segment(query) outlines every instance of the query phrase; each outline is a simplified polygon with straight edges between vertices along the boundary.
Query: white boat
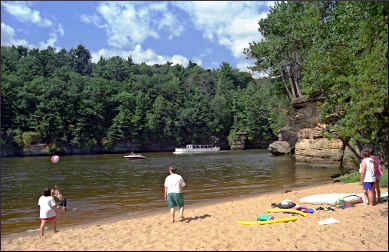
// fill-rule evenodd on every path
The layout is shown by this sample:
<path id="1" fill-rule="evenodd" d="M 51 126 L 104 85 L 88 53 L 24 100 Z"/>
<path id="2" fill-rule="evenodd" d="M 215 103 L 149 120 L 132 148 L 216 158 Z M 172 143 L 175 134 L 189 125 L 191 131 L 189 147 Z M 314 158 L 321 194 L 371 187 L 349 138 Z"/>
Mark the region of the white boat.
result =
<path id="1" fill-rule="evenodd" d="M 131 153 L 131 154 L 124 156 L 123 157 L 123 158 L 136 159 L 145 159 L 145 156 L 138 154 Z"/>
<path id="2" fill-rule="evenodd" d="M 220 151 L 220 147 L 216 147 L 209 145 L 198 145 L 190 144 L 183 148 L 175 148 L 174 154 L 186 154 L 199 153 L 216 152 Z"/>

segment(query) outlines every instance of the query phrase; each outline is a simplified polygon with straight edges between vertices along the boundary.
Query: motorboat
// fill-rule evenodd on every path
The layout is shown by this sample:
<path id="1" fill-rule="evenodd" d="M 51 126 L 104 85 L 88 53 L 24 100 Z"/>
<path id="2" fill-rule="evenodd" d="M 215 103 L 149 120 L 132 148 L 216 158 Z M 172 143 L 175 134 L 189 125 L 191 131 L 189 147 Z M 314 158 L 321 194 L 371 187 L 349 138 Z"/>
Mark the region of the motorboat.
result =
<path id="1" fill-rule="evenodd" d="M 190 144 L 183 148 L 175 148 L 174 154 L 184 154 L 199 153 L 203 153 L 216 152 L 220 151 L 220 147 L 216 147 L 209 145 L 200 145 Z"/>
<path id="2" fill-rule="evenodd" d="M 131 154 L 124 156 L 123 157 L 123 158 L 136 159 L 145 159 L 145 156 L 138 154 L 131 153 Z"/>

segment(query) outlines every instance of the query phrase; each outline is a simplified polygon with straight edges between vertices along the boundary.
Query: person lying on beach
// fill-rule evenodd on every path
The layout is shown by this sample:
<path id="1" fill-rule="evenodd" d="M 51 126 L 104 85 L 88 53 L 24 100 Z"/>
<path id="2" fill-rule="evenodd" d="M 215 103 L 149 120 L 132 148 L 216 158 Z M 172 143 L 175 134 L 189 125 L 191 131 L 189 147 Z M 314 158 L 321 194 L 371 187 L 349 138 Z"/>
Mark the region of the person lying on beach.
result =
<path id="1" fill-rule="evenodd" d="M 40 206 L 40 217 L 41 221 L 40 230 L 40 236 L 43 237 L 44 235 L 44 229 L 47 221 L 52 221 L 54 233 L 56 233 L 57 232 L 56 227 L 56 212 L 55 210 L 57 207 L 53 197 L 50 195 L 51 189 L 47 188 L 43 190 L 43 195 L 39 197 L 38 204 L 39 208 Z"/>
<path id="2" fill-rule="evenodd" d="M 180 175 L 176 174 L 176 168 L 171 166 L 170 165 L 169 170 L 170 175 L 167 176 L 164 183 L 164 199 L 168 201 L 168 207 L 170 207 L 171 217 L 171 222 L 174 223 L 175 219 L 175 207 L 179 207 L 180 216 L 181 220 L 185 220 L 185 218 L 183 214 L 184 210 L 184 198 L 182 193 L 183 187 L 187 186 L 184 180 Z"/>
<path id="3" fill-rule="evenodd" d="M 67 208 L 67 201 L 63 196 L 58 186 L 56 185 L 54 185 L 54 189 L 52 189 L 51 193 L 52 193 L 51 195 L 59 200 L 58 206 L 61 206 L 66 214 Z"/>

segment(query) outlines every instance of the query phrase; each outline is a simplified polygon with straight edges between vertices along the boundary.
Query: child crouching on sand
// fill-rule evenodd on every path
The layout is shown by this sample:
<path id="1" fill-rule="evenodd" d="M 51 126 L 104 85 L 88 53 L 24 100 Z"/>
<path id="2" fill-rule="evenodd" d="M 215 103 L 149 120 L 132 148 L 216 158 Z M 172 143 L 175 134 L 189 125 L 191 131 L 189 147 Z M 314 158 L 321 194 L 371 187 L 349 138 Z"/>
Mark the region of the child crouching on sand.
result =
<path id="1" fill-rule="evenodd" d="M 360 170 L 359 168 L 361 183 L 363 186 L 364 193 L 368 201 L 367 205 L 371 205 L 371 206 L 375 205 L 374 184 L 376 180 L 375 174 L 374 161 L 371 157 L 370 159 L 370 154 L 368 150 L 364 150 L 363 149 L 362 154 L 363 159 L 360 165 Z"/>

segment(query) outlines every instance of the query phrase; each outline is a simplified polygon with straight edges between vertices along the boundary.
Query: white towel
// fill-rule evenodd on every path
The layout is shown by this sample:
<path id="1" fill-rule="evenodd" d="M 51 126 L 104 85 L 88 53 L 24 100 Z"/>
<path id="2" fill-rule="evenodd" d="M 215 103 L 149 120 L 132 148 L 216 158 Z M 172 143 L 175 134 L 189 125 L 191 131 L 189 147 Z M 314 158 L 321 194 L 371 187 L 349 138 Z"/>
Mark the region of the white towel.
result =
<path id="1" fill-rule="evenodd" d="M 338 223 L 339 223 L 341 222 L 337 220 L 331 217 L 331 218 L 326 219 L 318 222 L 319 224 L 324 225 Z"/>

